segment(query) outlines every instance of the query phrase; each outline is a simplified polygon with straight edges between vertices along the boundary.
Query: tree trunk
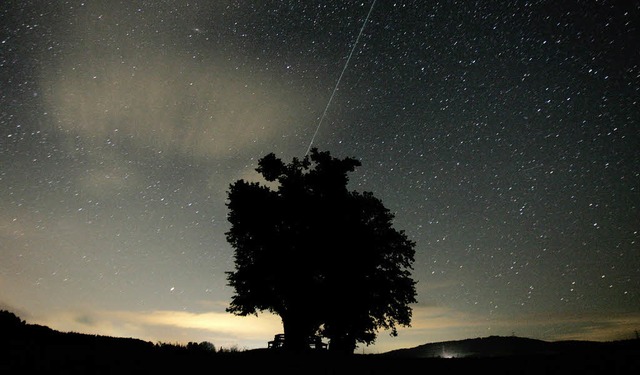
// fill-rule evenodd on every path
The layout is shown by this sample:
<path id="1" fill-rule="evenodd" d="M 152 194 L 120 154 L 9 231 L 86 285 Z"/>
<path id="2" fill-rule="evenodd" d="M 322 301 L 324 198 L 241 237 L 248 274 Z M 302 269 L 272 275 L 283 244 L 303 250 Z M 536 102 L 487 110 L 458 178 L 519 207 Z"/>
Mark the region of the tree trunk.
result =
<path id="1" fill-rule="evenodd" d="M 284 348 L 289 351 L 304 351 L 310 349 L 307 343 L 307 339 L 309 334 L 305 328 L 305 326 L 301 320 L 290 316 L 283 316 L 282 318 L 285 337 Z"/>

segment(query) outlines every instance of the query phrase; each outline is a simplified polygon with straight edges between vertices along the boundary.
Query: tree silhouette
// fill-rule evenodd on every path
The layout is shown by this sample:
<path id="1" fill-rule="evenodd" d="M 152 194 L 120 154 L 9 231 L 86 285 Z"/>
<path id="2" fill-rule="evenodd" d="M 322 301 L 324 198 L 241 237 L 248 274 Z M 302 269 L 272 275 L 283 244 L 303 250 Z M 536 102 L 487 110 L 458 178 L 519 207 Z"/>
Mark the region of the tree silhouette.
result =
<path id="1" fill-rule="evenodd" d="M 410 303 L 415 303 L 415 284 L 410 273 L 414 257 L 414 243 L 402 232 L 392 228 L 392 213 L 370 192 L 349 192 L 347 174 L 362 164 L 354 158 L 337 159 L 314 148 L 309 155 L 286 164 L 272 153 L 261 159 L 257 170 L 267 181 L 279 183 L 275 190 L 263 185 L 239 180 L 230 186 L 228 204 L 231 229 L 226 233 L 228 242 L 235 248 L 235 271 L 227 273 L 229 285 L 236 291 L 227 311 L 239 315 L 248 315 L 267 310 L 282 317 L 285 334 L 285 348 L 297 350 L 305 349 L 308 336 L 319 333 L 330 339 L 330 350 L 353 352 L 357 342 L 369 344 L 374 342 L 378 328 L 390 329 L 395 336 L 397 325 L 409 326 L 411 318 Z"/>
<path id="2" fill-rule="evenodd" d="M 13 313 L 6 310 L 0 310 L 0 331 L 2 338 L 11 337 L 18 335 L 25 327 L 25 322 Z"/>

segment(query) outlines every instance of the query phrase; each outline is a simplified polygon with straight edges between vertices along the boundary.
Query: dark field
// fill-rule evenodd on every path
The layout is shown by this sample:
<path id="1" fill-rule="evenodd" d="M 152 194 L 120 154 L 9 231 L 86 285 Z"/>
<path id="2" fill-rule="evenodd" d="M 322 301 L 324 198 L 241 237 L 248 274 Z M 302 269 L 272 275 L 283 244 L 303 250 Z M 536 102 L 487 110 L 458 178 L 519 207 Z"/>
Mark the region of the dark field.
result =
<path id="1" fill-rule="evenodd" d="M 380 355 L 335 356 L 328 353 L 306 353 L 292 354 L 268 350 L 257 350 L 241 352 L 223 352 L 201 351 L 173 345 L 156 345 L 132 339 L 118 339 L 82 335 L 83 341 L 74 343 L 69 340 L 52 340 L 44 343 L 28 339 L 5 342 L 1 357 L 0 374 L 35 373 L 64 374 L 176 374 L 197 373 L 220 374 L 397 374 L 414 373 L 449 374 L 489 373 L 494 374 L 637 374 L 640 369 L 640 357 L 637 343 L 623 347 L 597 352 L 588 350 L 582 353 L 538 355 L 523 355 L 477 358 L 403 358 Z"/>
<path id="2" fill-rule="evenodd" d="M 11 358 L 3 359 L 0 372 L 4 374 L 30 373 L 71 374 L 176 374 L 197 373 L 220 374 L 402 374 L 410 373 L 455 374 L 485 373 L 496 374 L 637 374 L 640 369 L 638 354 L 575 355 L 566 357 L 548 356 L 483 358 L 427 359 L 406 359 L 356 355 L 349 357 L 336 357 L 305 355 L 279 355 L 275 353 L 236 353 L 220 354 L 168 353 L 161 350 L 142 353 L 95 352 L 87 350 L 71 352 L 74 348 L 63 347 L 50 348 L 43 352 L 26 356 L 11 352 Z"/>

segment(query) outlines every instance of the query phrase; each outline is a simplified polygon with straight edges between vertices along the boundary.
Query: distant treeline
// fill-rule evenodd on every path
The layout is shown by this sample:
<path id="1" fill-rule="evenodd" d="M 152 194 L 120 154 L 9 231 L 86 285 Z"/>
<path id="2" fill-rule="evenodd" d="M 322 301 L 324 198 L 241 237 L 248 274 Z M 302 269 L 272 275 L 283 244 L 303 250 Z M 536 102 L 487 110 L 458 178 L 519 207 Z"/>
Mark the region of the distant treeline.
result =
<path id="1" fill-rule="evenodd" d="M 152 371 L 161 374 L 173 369 L 182 374 L 185 369 L 196 369 L 205 364 L 210 365 L 217 357 L 233 355 L 242 351 L 235 347 L 227 348 L 217 348 L 210 342 L 190 342 L 186 345 L 167 343 L 153 343 L 133 338 L 126 338 L 57 331 L 45 326 L 28 324 L 13 313 L 5 310 L 0 310 L 0 374 L 36 372 L 41 373 L 136 373 Z"/>

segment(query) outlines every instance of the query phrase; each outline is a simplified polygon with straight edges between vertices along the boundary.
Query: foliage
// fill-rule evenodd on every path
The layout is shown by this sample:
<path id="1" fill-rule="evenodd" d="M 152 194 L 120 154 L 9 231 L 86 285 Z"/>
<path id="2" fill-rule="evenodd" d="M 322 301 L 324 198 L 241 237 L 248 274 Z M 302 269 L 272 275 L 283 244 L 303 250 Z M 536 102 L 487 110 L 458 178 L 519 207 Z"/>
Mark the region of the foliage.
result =
<path id="1" fill-rule="evenodd" d="M 204 352 L 210 352 L 215 353 L 216 349 L 215 345 L 210 342 L 204 341 L 203 341 L 199 343 L 195 342 L 190 342 L 186 345 L 188 350 Z"/>
<path id="2" fill-rule="evenodd" d="M 411 318 L 410 303 L 415 303 L 415 284 L 410 273 L 414 257 L 414 243 L 403 233 L 392 228 L 393 214 L 370 192 L 359 193 L 347 190 L 348 174 L 362 164 L 354 158 L 339 159 L 313 148 L 310 155 L 286 165 L 272 153 L 261 159 L 257 170 L 267 181 L 279 183 L 277 189 L 240 180 L 230 185 L 228 204 L 231 227 L 226 237 L 235 250 L 235 271 L 227 273 L 229 284 L 235 291 L 228 311 L 238 315 L 255 314 L 259 311 L 269 311 L 282 317 L 288 346 L 303 347 L 305 338 L 318 332 L 329 338 L 334 349 L 353 351 L 356 342 L 373 343 L 379 328 L 389 329 L 396 335 L 396 325 L 409 326 Z"/>

